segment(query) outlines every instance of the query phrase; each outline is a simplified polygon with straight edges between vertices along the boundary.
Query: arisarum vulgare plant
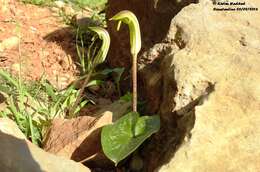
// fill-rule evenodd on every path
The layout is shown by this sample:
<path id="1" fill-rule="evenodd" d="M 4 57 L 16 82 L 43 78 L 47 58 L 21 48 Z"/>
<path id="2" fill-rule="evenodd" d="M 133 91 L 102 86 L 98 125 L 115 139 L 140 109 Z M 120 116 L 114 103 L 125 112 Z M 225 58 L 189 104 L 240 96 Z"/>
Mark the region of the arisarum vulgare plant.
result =
<path id="1" fill-rule="evenodd" d="M 131 50 L 130 50 L 132 57 L 132 72 L 133 98 L 133 103 L 132 107 L 134 112 L 137 112 L 137 56 L 139 52 L 141 49 L 141 35 L 140 30 L 139 23 L 135 15 L 130 11 L 125 10 L 120 12 L 111 18 L 110 20 L 113 20 L 118 21 L 117 30 L 119 30 L 122 22 L 128 25 L 130 34 L 130 42 Z"/>
<path id="2" fill-rule="evenodd" d="M 133 93 L 133 102 L 132 111 L 122 117 L 113 124 L 104 126 L 101 133 L 101 142 L 103 151 L 108 158 L 113 161 L 116 165 L 122 160 L 128 156 L 134 151 L 149 137 L 154 133 L 158 131 L 160 127 L 160 119 L 158 115 L 152 116 L 140 116 L 137 110 L 137 56 L 141 48 L 141 37 L 139 24 L 137 19 L 135 15 L 130 11 L 124 11 L 120 12 L 110 19 L 113 20 L 118 21 L 118 25 L 117 29 L 121 29 L 120 28 L 122 22 L 128 25 L 130 33 L 130 40 L 132 60 L 132 71 Z"/>
<path id="3" fill-rule="evenodd" d="M 93 71 L 96 67 L 98 65 L 104 62 L 107 56 L 110 45 L 110 37 L 108 31 L 101 27 L 89 27 L 89 29 L 96 33 L 98 36 L 101 41 L 102 39 L 102 44 L 99 50 L 96 55 L 92 58 L 94 60 L 89 60 L 88 62 L 90 67 L 89 68 L 89 72 L 82 85 L 81 89 L 77 98 L 74 104 L 70 110 L 69 113 L 70 116 L 73 116 L 75 112 L 76 107 L 77 107 L 81 100 L 82 95 L 84 90 L 88 85 L 89 81 Z"/>

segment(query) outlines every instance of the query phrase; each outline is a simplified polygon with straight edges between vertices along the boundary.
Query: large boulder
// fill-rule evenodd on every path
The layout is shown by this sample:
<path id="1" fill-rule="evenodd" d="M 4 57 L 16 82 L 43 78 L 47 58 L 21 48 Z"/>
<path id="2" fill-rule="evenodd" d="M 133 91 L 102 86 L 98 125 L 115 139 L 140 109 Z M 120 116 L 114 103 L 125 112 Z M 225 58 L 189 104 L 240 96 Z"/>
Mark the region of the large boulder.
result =
<path id="1" fill-rule="evenodd" d="M 0 155 L 0 171 L 3 172 L 42 172 L 46 171 L 51 172 L 90 172 L 90 170 L 86 167 L 81 164 L 71 160 L 53 155 L 44 151 L 29 141 L 27 141 L 25 137 L 16 124 L 12 120 L 5 118 L 0 118 L 0 150 L 1 148 Z"/>
<path id="2" fill-rule="evenodd" d="M 191 5 L 183 9 L 172 21 L 168 37 L 174 39 L 178 35 L 179 42 L 184 43 L 177 52 L 173 52 L 166 57 L 162 68 L 168 67 L 163 73 L 165 84 L 166 82 L 161 110 L 162 114 L 172 111 L 177 113 L 173 115 L 184 116 L 189 115 L 190 105 L 195 100 L 201 96 L 209 94 L 206 99 L 201 98 L 201 103 L 193 107 L 195 116 L 192 130 L 189 136 L 178 149 L 172 149 L 174 154 L 167 164 L 160 168 L 159 172 L 177 172 L 181 171 L 190 172 L 217 172 L 246 171 L 257 172 L 260 168 L 260 53 L 260 13 L 257 11 L 237 11 L 233 12 L 213 11 L 214 6 L 211 1 L 205 1 L 195 5 Z M 260 2 L 256 0 L 246 0 L 246 7 L 260 7 Z M 170 85 L 176 85 L 176 90 L 172 90 Z M 168 93 L 174 91 L 174 96 Z"/>

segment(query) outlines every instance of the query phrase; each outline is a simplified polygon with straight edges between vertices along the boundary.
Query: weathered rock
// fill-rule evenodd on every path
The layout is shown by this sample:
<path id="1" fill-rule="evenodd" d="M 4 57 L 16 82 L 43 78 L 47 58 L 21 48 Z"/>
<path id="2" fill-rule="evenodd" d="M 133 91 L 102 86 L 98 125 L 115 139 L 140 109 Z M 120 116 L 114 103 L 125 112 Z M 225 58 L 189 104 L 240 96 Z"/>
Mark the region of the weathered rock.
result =
<path id="1" fill-rule="evenodd" d="M 16 36 L 12 36 L 14 37 L 10 37 L 1 41 L 0 42 L 0 52 L 1 52 L 7 49 L 11 49 L 17 47 L 19 43 L 20 39 Z"/>
<path id="2" fill-rule="evenodd" d="M 161 116 L 167 120 L 171 118 L 171 115 L 179 117 L 177 121 L 177 127 L 187 127 L 186 133 L 191 132 L 179 148 L 168 149 L 169 157 L 169 162 L 157 170 L 161 172 L 177 172 L 181 171 L 190 172 L 225 172 L 246 171 L 257 172 L 260 168 L 260 65 L 260 13 L 257 11 L 243 12 L 239 11 L 233 12 L 225 12 L 213 11 L 212 1 L 205 0 L 197 4 L 191 5 L 183 9 L 172 21 L 169 33 L 166 39 L 179 40 L 174 42 L 179 46 L 179 51 L 175 51 L 166 56 L 162 65 L 164 82 L 164 90 L 163 101 L 161 105 Z M 246 0 L 246 6 L 251 7 L 260 7 L 260 2 L 256 0 Z M 184 117 L 188 118 L 192 118 L 192 114 L 195 117 L 192 124 L 183 123 Z M 206 98 L 204 98 L 206 94 L 210 95 Z"/>
<path id="3" fill-rule="evenodd" d="M 8 4 L 10 0 L 1 0 L 0 3 L 3 4 L 0 9 L 1 9 L 2 12 L 4 12 L 8 11 Z"/>
<path id="4" fill-rule="evenodd" d="M 26 139 L 26 137 L 25 136 L 17 126 L 16 123 L 7 118 L 0 118 L 0 132 L 6 134 L 10 134 L 8 135 L 14 136 L 20 139 Z"/>
<path id="5" fill-rule="evenodd" d="M 119 100 L 109 105 L 105 106 L 94 115 L 92 116 L 81 116 L 76 118 L 70 119 L 62 119 L 54 120 L 52 125 L 47 134 L 44 143 L 44 148 L 45 150 L 54 154 L 72 159 L 76 161 L 85 161 L 86 158 L 91 157 L 96 154 L 102 152 L 100 141 L 100 136 L 101 128 L 105 125 L 111 124 L 117 119 L 126 113 L 131 106 L 131 102 L 127 102 Z M 107 159 L 107 158 L 103 156 L 103 161 Z"/>
<path id="6" fill-rule="evenodd" d="M 52 172 L 69 172 L 73 171 L 78 172 L 91 172 L 88 168 L 79 163 L 77 163 L 71 160 L 56 156 L 46 152 L 39 148 L 37 146 L 26 140 L 25 136 L 21 132 L 18 128 L 16 124 L 11 120 L 6 118 L 0 118 L 0 141 L 1 139 L 0 146 L 1 149 L 0 154 L 0 172 L 12 172 L 10 171 L 18 172 L 41 172 L 45 171 Z"/>

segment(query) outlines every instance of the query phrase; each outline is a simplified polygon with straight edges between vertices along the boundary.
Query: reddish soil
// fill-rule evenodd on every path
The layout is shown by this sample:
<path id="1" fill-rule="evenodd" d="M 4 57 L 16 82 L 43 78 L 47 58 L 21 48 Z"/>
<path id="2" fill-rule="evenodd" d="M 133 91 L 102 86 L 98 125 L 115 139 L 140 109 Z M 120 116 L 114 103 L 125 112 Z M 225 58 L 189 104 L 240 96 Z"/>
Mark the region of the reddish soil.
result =
<path id="1" fill-rule="evenodd" d="M 38 80 L 44 73 L 48 80 L 54 85 L 59 88 L 63 88 L 74 79 L 77 72 L 76 66 L 73 60 L 77 58 L 75 46 L 75 38 L 70 29 L 63 23 L 61 18 L 54 12 L 53 12 L 48 8 L 25 4 L 14 0 L 0 0 L 0 43 L 7 39 L 14 37 L 18 37 L 20 41 L 14 46 L 4 49 L 1 53 L 0 49 L 0 67 L 6 69 L 14 74 L 18 73 L 21 65 L 22 76 L 26 79 Z"/>

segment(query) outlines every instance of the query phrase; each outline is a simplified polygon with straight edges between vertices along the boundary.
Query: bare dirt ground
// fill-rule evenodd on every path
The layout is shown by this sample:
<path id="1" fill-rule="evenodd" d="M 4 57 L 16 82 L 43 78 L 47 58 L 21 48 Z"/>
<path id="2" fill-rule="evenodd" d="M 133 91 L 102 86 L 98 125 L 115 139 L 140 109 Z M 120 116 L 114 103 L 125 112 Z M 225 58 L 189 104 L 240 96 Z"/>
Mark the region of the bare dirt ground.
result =
<path id="1" fill-rule="evenodd" d="M 61 18 L 56 13 L 45 7 L 40 7 L 32 5 L 24 4 L 15 0 L 0 0 L 0 67 L 7 70 L 16 75 L 18 74 L 20 67 L 22 75 L 26 79 L 39 80 L 43 74 L 54 85 L 59 88 L 64 88 L 69 83 L 74 80 L 77 73 L 76 64 L 72 61 L 77 58 L 74 36 L 69 28 L 63 23 Z"/>

